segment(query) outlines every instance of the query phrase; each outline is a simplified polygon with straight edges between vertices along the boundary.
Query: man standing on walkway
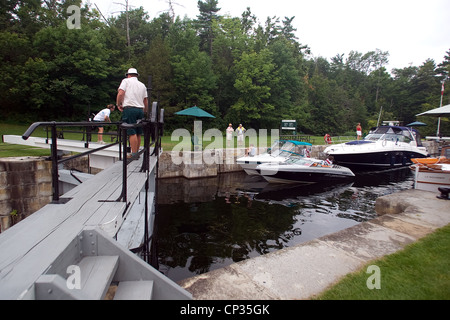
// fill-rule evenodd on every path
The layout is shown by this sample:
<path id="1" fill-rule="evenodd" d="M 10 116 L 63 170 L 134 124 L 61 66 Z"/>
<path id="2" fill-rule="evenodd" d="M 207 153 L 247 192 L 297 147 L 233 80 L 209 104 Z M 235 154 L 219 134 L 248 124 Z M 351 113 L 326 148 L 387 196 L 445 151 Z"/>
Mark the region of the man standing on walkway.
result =
<path id="1" fill-rule="evenodd" d="M 135 68 L 130 68 L 126 74 L 126 78 L 122 80 L 118 90 L 117 101 L 117 106 L 120 111 L 123 112 L 122 119 L 125 122 L 129 124 L 136 124 L 139 119 L 143 119 L 148 109 L 148 95 L 146 86 L 141 82 L 138 79 L 139 74 Z M 143 128 L 135 128 L 127 130 L 129 137 L 131 149 L 131 157 L 134 157 L 138 154 L 141 143 L 141 136 L 143 132 Z"/>

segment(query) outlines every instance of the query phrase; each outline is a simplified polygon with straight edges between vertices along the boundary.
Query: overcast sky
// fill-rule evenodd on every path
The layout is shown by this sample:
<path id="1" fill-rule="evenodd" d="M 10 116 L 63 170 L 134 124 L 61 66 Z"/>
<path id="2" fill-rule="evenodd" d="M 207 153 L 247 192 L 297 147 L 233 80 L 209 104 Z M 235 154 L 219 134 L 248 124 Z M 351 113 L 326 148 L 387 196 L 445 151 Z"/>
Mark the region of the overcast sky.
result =
<path id="1" fill-rule="evenodd" d="M 346 58 L 351 50 L 364 53 L 378 49 L 390 52 L 388 69 L 422 65 L 429 58 L 434 59 L 437 64 L 441 63 L 450 47 L 450 0 L 379 0 L 375 1 L 357 0 L 219 0 L 219 16 L 228 14 L 234 17 L 240 17 L 247 7 L 251 7 L 251 11 L 263 25 L 268 16 L 287 17 L 295 17 L 293 24 L 297 31 L 298 42 L 309 46 L 314 57 L 321 56 L 329 60 L 338 54 L 345 54 Z M 167 0 L 129 0 L 129 5 L 133 8 L 143 7 L 152 19 L 170 8 Z M 124 8 L 125 0 L 89 0 L 92 7 L 95 3 L 105 16 L 117 15 Z M 173 0 L 176 16 L 195 18 L 198 14 L 197 0 Z"/>

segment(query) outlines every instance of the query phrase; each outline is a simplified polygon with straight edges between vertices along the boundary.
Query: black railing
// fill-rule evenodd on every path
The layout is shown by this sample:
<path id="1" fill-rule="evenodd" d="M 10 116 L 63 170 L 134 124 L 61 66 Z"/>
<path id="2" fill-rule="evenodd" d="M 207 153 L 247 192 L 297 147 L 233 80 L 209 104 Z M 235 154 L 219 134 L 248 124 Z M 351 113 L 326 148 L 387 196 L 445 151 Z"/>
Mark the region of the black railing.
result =
<path id="1" fill-rule="evenodd" d="M 312 143 L 312 141 L 311 136 L 307 135 L 295 134 L 297 135 L 288 135 L 284 134 L 286 135 L 280 135 L 280 139 L 287 140 L 294 140 L 304 142 Z"/>
<path id="2" fill-rule="evenodd" d="M 53 203 L 60 203 L 58 165 L 77 158 L 79 158 L 109 148 L 115 145 L 119 145 L 119 160 L 123 161 L 122 184 L 122 193 L 116 201 L 127 202 L 127 165 L 137 157 L 143 155 L 143 159 L 141 172 L 149 171 L 150 165 L 150 148 L 154 145 L 154 151 L 152 155 L 159 157 L 159 152 L 161 138 L 163 131 L 163 118 L 164 110 L 160 109 L 160 117 L 157 121 L 157 114 L 158 110 L 157 103 L 153 103 L 150 115 L 145 119 L 139 121 L 135 124 L 128 124 L 120 122 L 36 122 L 31 125 L 21 137 L 26 141 L 38 127 L 45 127 L 50 128 L 51 136 L 52 183 L 52 191 Z M 58 159 L 58 133 L 57 128 L 76 127 L 89 128 L 88 131 L 94 127 L 106 126 L 117 125 L 118 138 L 118 142 L 108 144 L 69 157 Z M 144 148 L 133 158 L 127 159 L 127 129 L 142 127 L 144 132 Z M 89 141 L 86 140 L 85 147 L 89 148 Z M 88 135 L 85 136 L 89 140 Z"/>

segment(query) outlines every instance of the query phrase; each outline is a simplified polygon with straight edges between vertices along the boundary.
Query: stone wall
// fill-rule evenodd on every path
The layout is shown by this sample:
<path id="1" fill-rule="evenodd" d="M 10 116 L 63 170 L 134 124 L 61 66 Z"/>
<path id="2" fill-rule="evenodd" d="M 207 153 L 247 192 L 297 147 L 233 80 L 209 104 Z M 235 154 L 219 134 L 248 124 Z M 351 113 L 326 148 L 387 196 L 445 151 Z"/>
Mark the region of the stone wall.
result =
<path id="1" fill-rule="evenodd" d="M 0 215 L 2 223 L 2 230 L 19 221 L 48 204 L 52 199 L 52 195 L 51 162 L 42 157 L 21 157 L 19 158 L 0 158 Z"/>
<path id="2" fill-rule="evenodd" d="M 245 155 L 245 149 L 216 149 L 218 150 L 210 149 L 212 150 L 185 152 L 177 152 L 175 151 L 163 152 L 160 157 L 158 175 L 159 178 L 169 178 L 182 177 L 190 179 L 210 177 L 214 177 L 221 173 L 241 171 L 243 170 L 236 162 L 236 158 Z"/>
<path id="3" fill-rule="evenodd" d="M 9 157 L 7 158 L 0 158 L 0 232 L 5 230 L 16 223 L 40 209 L 51 202 L 53 193 L 52 188 L 52 173 L 51 175 L 52 162 L 43 157 Z M 64 169 L 75 169 L 84 172 L 88 172 L 88 162 L 87 157 L 81 157 L 64 163 Z"/>
<path id="4" fill-rule="evenodd" d="M 215 149 L 200 151 L 189 151 L 179 152 L 173 151 L 163 152 L 160 157 L 158 177 L 162 179 L 167 178 L 171 178 L 182 177 L 190 179 L 212 177 L 219 175 L 217 174 L 242 171 L 241 166 L 237 164 L 236 160 L 241 157 L 245 156 L 245 148 L 237 148 L 235 149 Z M 323 151 L 327 146 L 318 145 L 312 147 L 311 156 L 320 159 L 325 159 L 326 157 Z M 264 153 L 267 148 L 259 148 L 258 154 Z"/>

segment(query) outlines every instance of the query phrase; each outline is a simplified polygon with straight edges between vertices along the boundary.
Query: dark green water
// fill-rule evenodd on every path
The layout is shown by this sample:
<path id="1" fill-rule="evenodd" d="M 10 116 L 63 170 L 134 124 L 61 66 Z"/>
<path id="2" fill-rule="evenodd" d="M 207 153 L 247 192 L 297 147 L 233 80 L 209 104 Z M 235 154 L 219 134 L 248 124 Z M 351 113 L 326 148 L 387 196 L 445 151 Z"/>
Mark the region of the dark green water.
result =
<path id="1" fill-rule="evenodd" d="M 224 174 L 217 177 L 197 180 L 188 180 L 183 178 L 158 180 L 159 191 L 157 210 L 155 239 L 160 271 L 173 280 L 178 281 L 241 261 L 317 238 L 349 227 L 375 217 L 374 205 L 376 198 L 413 187 L 413 176 L 408 169 L 399 169 L 390 171 L 373 173 L 359 173 L 355 179 L 343 184 L 335 185 L 288 186 L 268 184 L 258 176 L 249 176 L 244 173 Z"/>

